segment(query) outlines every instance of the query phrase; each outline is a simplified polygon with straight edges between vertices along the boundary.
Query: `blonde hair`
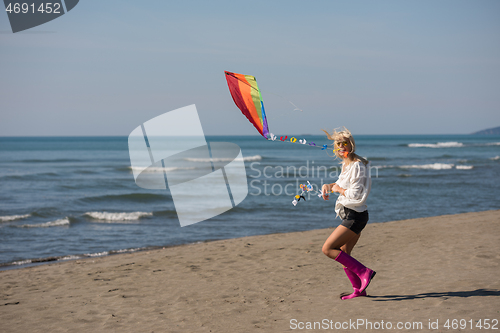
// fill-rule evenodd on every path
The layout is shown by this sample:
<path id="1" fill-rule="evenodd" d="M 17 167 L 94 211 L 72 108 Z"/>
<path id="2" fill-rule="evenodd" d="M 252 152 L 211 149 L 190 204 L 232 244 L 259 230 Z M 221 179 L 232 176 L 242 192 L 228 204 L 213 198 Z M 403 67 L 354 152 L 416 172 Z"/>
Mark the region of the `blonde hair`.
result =
<path id="1" fill-rule="evenodd" d="M 328 139 L 333 141 L 338 142 L 344 139 L 349 140 L 352 148 L 350 152 L 348 153 L 352 155 L 354 161 L 359 161 L 366 165 L 368 164 L 368 160 L 355 154 L 356 146 L 354 139 L 350 131 L 345 127 L 340 128 L 335 128 L 331 134 L 322 128 L 322 130 L 327 136 Z M 339 152 L 339 150 L 334 150 L 334 154 L 335 154 L 337 158 L 342 159 L 342 157 Z"/>

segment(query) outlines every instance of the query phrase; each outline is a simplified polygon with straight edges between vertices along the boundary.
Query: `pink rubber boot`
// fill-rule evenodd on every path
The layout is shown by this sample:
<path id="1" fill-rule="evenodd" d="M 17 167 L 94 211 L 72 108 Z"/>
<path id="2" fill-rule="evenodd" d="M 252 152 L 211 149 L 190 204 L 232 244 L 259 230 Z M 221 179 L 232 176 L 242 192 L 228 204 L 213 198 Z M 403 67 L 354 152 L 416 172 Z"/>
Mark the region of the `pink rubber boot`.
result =
<path id="1" fill-rule="evenodd" d="M 359 289 L 360 293 L 364 291 L 368 286 L 373 278 L 375 276 L 376 272 L 366 267 L 356 260 L 342 251 L 340 251 L 339 255 L 334 259 L 338 262 L 347 268 L 352 272 L 358 276 L 361 282 L 361 285 Z"/>
<path id="2" fill-rule="evenodd" d="M 358 276 L 349 270 L 348 268 L 344 267 L 344 270 L 351 283 L 353 287 L 354 292 L 352 294 L 344 293 L 341 294 L 340 297 L 343 300 L 355 298 L 355 297 L 366 296 L 366 291 L 360 292 L 359 289 L 361 286 L 361 281 Z"/>

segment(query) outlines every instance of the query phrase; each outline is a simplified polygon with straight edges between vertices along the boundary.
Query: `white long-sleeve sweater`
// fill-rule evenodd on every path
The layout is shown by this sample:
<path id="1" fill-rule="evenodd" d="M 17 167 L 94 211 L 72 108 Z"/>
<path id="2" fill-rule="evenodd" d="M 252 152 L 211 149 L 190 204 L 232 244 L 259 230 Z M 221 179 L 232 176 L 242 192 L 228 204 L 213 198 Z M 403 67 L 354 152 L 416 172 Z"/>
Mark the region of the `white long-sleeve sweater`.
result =
<path id="1" fill-rule="evenodd" d="M 341 188 L 346 189 L 344 195 L 339 195 L 335 206 L 335 210 L 338 216 L 341 206 L 342 206 L 352 209 L 358 212 L 362 212 L 367 210 L 366 201 L 371 189 L 371 180 L 369 172 L 369 164 L 365 166 L 362 162 L 356 161 L 358 162 L 353 162 L 348 165 L 343 165 L 343 170 L 339 176 L 338 180 L 336 182 Z"/>

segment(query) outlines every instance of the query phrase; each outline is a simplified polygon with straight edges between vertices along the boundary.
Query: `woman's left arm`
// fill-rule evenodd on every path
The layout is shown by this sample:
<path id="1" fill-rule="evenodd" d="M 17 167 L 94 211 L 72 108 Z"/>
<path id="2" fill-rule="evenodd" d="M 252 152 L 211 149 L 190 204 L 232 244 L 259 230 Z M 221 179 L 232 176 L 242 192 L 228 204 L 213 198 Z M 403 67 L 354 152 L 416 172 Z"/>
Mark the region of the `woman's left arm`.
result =
<path id="1" fill-rule="evenodd" d="M 333 188 L 332 186 L 332 191 L 335 192 L 340 193 L 338 194 L 343 195 L 345 196 L 346 189 L 341 188 L 338 184 L 334 183 Z"/>

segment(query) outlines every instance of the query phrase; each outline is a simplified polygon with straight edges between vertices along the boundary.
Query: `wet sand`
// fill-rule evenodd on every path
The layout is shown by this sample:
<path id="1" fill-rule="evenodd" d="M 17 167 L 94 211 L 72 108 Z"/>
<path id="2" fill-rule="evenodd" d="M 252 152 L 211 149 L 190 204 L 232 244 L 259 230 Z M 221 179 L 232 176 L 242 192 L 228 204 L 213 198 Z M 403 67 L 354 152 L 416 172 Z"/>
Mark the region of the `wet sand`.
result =
<path id="1" fill-rule="evenodd" d="M 56 263 L 5 271 L 0 271 L 0 332 L 250 332 L 343 331 L 340 327 L 367 332 L 387 331 L 390 322 L 393 331 L 405 331 L 396 325 L 414 325 L 411 331 L 452 332 L 444 326 L 447 320 L 457 319 L 457 328 L 466 321 L 465 331 L 486 331 L 475 327 L 479 319 L 483 325 L 485 319 L 500 328 L 500 210 L 397 221 L 368 225 L 353 253 L 354 257 L 378 273 L 367 290 L 369 296 L 343 301 L 337 296 L 342 292 L 351 291 L 351 286 L 340 265 L 323 254 L 320 248 L 334 228 L 301 232 L 248 237 L 174 247 L 151 251 Z M 317 330 L 305 330 L 315 325 Z"/>

